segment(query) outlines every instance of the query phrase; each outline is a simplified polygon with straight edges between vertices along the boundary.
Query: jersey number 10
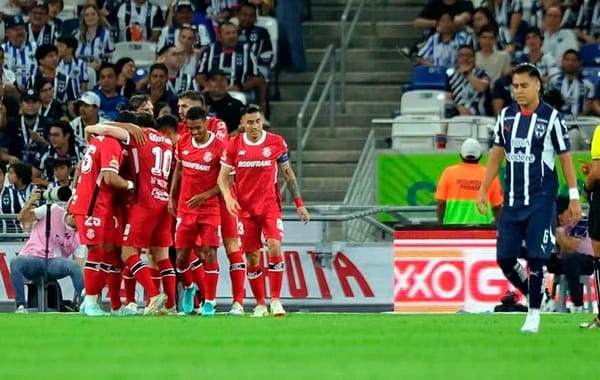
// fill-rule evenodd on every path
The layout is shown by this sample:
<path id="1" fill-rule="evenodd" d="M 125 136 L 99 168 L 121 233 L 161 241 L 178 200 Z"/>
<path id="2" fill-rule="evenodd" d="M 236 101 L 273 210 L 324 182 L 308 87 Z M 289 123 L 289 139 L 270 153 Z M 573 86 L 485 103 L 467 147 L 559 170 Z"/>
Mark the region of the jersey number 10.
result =
<path id="1" fill-rule="evenodd" d="M 154 156 L 154 164 L 151 170 L 152 175 L 158 176 L 162 175 L 166 179 L 168 179 L 172 164 L 172 151 L 170 150 L 163 151 L 160 147 L 155 147 L 151 149 Z"/>

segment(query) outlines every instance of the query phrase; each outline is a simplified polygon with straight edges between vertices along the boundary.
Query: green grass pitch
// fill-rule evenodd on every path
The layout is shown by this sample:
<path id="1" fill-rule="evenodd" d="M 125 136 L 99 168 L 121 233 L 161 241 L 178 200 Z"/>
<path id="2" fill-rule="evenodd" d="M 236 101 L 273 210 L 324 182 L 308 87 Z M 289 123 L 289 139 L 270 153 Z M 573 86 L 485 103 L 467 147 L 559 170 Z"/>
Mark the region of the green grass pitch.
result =
<path id="1" fill-rule="evenodd" d="M 540 333 L 536 335 L 522 335 L 519 330 L 525 315 L 401 315 L 379 314 L 314 314 L 291 314 L 284 318 L 235 318 L 220 314 L 214 318 L 190 317 L 122 317 L 88 318 L 77 315 L 55 314 L 0 314 L 0 379 L 168 379 L 234 379 L 312 379 L 546 379 L 591 379 L 596 377 L 593 367 L 600 344 L 600 330 L 580 330 L 577 324 L 592 319 L 592 315 L 543 315 Z"/>

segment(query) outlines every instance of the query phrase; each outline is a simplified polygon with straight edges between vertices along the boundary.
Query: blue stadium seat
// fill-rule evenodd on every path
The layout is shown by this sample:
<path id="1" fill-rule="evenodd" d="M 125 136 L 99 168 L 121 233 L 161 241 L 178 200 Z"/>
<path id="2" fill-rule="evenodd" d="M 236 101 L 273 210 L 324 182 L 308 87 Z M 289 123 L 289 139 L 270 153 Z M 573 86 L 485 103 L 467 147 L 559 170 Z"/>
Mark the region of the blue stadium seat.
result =
<path id="1" fill-rule="evenodd" d="M 447 76 L 446 73 L 446 68 L 434 66 L 415 66 L 412 71 L 412 74 L 410 88 L 412 90 L 424 89 L 439 90 L 444 90 Z"/>
<path id="2" fill-rule="evenodd" d="M 62 21 L 61 30 L 61 34 L 66 36 L 70 36 L 78 29 L 80 25 L 80 21 L 79 18 L 69 18 L 71 19 L 66 19 Z"/>
<path id="3" fill-rule="evenodd" d="M 595 85 L 598 85 L 600 82 L 600 66 L 585 66 L 587 67 L 582 67 L 581 71 L 582 75 L 586 77 L 589 80 Z"/>
<path id="4" fill-rule="evenodd" d="M 580 57 L 582 62 L 582 66 L 600 66 L 600 44 L 594 43 L 585 44 L 581 47 L 580 52 Z"/>

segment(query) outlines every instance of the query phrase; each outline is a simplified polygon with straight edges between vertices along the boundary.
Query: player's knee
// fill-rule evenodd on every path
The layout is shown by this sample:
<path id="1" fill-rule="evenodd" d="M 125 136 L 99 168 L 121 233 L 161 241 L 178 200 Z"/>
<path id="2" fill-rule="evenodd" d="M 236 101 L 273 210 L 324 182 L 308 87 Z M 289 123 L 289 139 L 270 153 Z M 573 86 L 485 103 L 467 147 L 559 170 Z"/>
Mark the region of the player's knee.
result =
<path id="1" fill-rule="evenodd" d="M 255 266 L 260 264 L 260 251 L 252 251 L 254 252 L 250 252 L 246 253 L 246 259 L 249 266 Z"/>
<path id="2" fill-rule="evenodd" d="M 223 239 L 223 244 L 227 254 L 229 254 L 235 252 L 239 250 L 239 245 L 237 239 L 238 238 L 227 238 Z"/>
<path id="3" fill-rule="evenodd" d="M 508 273 L 512 271 L 514 267 L 517 262 L 517 260 L 513 258 L 509 259 L 498 258 L 497 261 L 498 265 L 504 273 Z"/>
<path id="4" fill-rule="evenodd" d="M 277 256 L 281 254 L 281 242 L 277 240 L 273 239 L 268 239 L 267 241 L 268 255 L 272 257 L 273 256 Z"/>

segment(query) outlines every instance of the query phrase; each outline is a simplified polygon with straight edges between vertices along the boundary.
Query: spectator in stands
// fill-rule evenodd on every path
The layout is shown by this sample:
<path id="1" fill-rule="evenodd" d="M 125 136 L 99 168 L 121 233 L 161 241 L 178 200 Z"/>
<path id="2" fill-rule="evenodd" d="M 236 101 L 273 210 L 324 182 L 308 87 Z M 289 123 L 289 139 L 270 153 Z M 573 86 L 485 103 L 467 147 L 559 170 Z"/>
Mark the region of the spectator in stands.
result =
<path id="1" fill-rule="evenodd" d="M 183 61 L 184 63 L 182 69 L 184 72 L 195 76 L 197 72 L 200 57 L 205 48 L 204 46 L 199 49 L 195 47 L 195 44 L 197 33 L 196 29 L 188 27 L 188 25 L 183 25 L 180 29 L 178 36 L 178 42 L 177 46 L 181 48 L 183 53 Z"/>
<path id="2" fill-rule="evenodd" d="M 492 84 L 501 77 L 510 73 L 510 55 L 505 51 L 495 49 L 497 42 L 497 31 L 490 25 L 485 25 L 480 31 L 478 37 L 480 50 L 476 52 L 475 62 L 476 67 L 486 72 L 489 76 Z"/>
<path id="3" fill-rule="evenodd" d="M 2 137 L 2 133 L 5 128 L 7 123 L 8 117 L 13 117 L 18 116 L 19 108 L 19 103 L 17 98 L 13 96 L 5 93 L 4 84 L 2 76 L 0 74 L 0 135 L 0 139 Z M 2 146 L 0 143 L 0 148 Z"/>
<path id="4" fill-rule="evenodd" d="M 155 118 L 159 118 L 166 115 L 171 114 L 173 114 L 173 110 L 169 104 L 163 101 L 159 101 L 161 102 L 157 102 L 154 108 L 155 110 L 154 114 L 152 116 Z"/>
<path id="5" fill-rule="evenodd" d="M 54 97 L 64 103 L 77 99 L 80 94 L 80 89 L 75 82 L 67 75 L 63 72 L 57 70 L 59 62 L 58 51 L 56 45 L 46 44 L 38 46 L 35 55 L 37 63 L 37 68 L 28 81 L 28 88 L 33 88 L 36 82 L 44 79 L 53 80 L 55 84 L 54 89 Z"/>
<path id="6" fill-rule="evenodd" d="M 488 25 L 496 31 L 497 39 L 495 50 L 504 50 L 509 53 L 513 52 L 515 47 L 512 42 L 512 38 L 508 29 L 499 29 L 491 11 L 490 8 L 484 6 L 476 9 L 473 14 L 472 30 L 469 35 L 469 39 L 472 43 L 473 47 L 476 52 L 480 49 L 478 37 L 480 32 L 483 27 Z"/>
<path id="7" fill-rule="evenodd" d="M 560 6 L 552 6 L 547 9 L 544 18 L 544 39 L 542 47 L 542 51 L 546 54 L 550 54 L 557 62 L 561 60 L 565 51 L 570 50 L 578 51 L 579 47 L 576 35 L 574 30 L 561 27 L 562 14 L 562 10 Z"/>
<path id="8" fill-rule="evenodd" d="M 157 42 L 161 31 L 164 26 L 164 21 L 162 11 L 158 6 L 146 0 L 126 0 L 120 6 L 117 13 L 119 41 L 144 41 Z"/>
<path id="9" fill-rule="evenodd" d="M 15 214 L 16 212 L 11 209 L 11 205 L 15 204 L 11 201 L 11 194 L 6 183 L 7 166 L 4 163 L 0 162 L 0 215 L 5 214 Z M 9 223 L 9 221 L 4 220 L 0 218 L 0 233 L 7 232 L 9 225 L 14 229 L 13 223 Z"/>
<path id="10" fill-rule="evenodd" d="M 456 32 L 454 29 L 454 24 L 452 20 L 452 16 L 448 13 L 443 13 L 438 21 L 436 33 L 430 36 L 418 53 L 416 60 L 417 64 L 430 66 L 453 67 L 456 65 L 456 56 L 458 48 L 467 42 L 467 34 L 463 32 Z"/>
<path id="11" fill-rule="evenodd" d="M 5 51 L 4 67 L 14 72 L 16 76 L 16 80 L 19 90 L 25 89 L 29 77 L 36 67 L 35 52 L 38 44 L 29 42 L 27 36 L 27 32 L 25 28 L 25 22 L 21 16 L 4 17 L 4 22 L 6 30 L 6 37 L 7 41 L 2 46 L 4 53 Z"/>
<path id="12" fill-rule="evenodd" d="M 18 86 L 16 80 L 16 75 L 13 71 L 8 69 L 4 67 L 5 53 L 2 47 L 0 45 L 0 79 L 3 84 L 3 89 L 5 94 L 16 96 L 19 96 L 20 93 L 17 89 Z"/>
<path id="13" fill-rule="evenodd" d="M 64 8 L 64 0 L 48 0 L 48 24 L 53 25 L 58 35 L 60 35 L 62 28 L 62 20 L 57 16 L 62 12 Z"/>
<path id="14" fill-rule="evenodd" d="M 53 159 L 61 158 L 66 159 L 70 162 L 71 167 L 75 167 L 79 161 L 83 158 L 85 151 L 76 144 L 73 129 L 69 123 L 64 121 L 55 121 L 50 128 L 49 135 L 50 145 L 43 151 L 39 152 L 36 156 L 35 163 L 33 167 L 34 173 L 38 168 L 49 182 L 53 180 L 53 169 L 51 163 Z"/>
<path id="15" fill-rule="evenodd" d="M 222 69 L 228 73 L 228 91 L 237 91 L 247 93 L 254 99 L 254 91 L 262 109 L 265 110 L 267 106 L 267 96 L 265 79 L 259 73 L 255 65 L 256 59 L 250 49 L 250 45 L 244 44 L 238 44 L 239 39 L 236 25 L 226 22 L 219 26 L 219 41 L 211 45 L 208 49 L 203 52 L 196 79 L 203 90 L 207 85 L 207 74 L 211 71 L 217 69 Z"/>
<path id="16" fill-rule="evenodd" d="M 543 84 L 546 85 L 551 77 L 559 73 L 557 61 L 553 56 L 542 51 L 543 36 L 540 30 L 536 28 L 529 28 L 526 33 L 525 43 L 528 51 L 527 53 L 521 52 L 515 54 L 515 58 L 521 63 L 530 63 L 536 66 L 542 77 Z"/>
<path id="17" fill-rule="evenodd" d="M 71 277 L 76 297 L 80 295 L 84 285 L 83 276 L 83 267 L 85 256 L 85 246 L 80 244 L 75 227 L 75 222 L 73 216 L 68 214 L 64 208 L 58 205 L 52 205 L 50 209 L 50 215 L 47 215 L 47 209 L 46 205 L 35 207 L 42 194 L 37 191 L 30 196 L 19 214 L 19 221 L 25 225 L 30 225 L 31 234 L 20 253 L 10 263 L 11 279 L 15 294 L 16 313 L 27 313 L 26 305 L 24 280 L 43 276 L 47 268 L 48 278 L 57 280 L 68 276 Z M 50 239 L 48 243 L 48 260 L 46 265 L 46 217 L 50 217 Z M 61 256 L 56 255 L 60 252 Z M 73 256 L 74 260 L 69 258 Z"/>
<path id="18" fill-rule="evenodd" d="M 238 1 L 234 0 L 203 0 L 207 6 L 205 12 L 208 19 L 212 20 L 213 26 L 218 28 L 218 25 L 224 21 L 229 20 L 229 18 L 235 15 L 238 5 Z"/>
<path id="19" fill-rule="evenodd" d="M 490 86 L 490 78 L 484 71 L 475 67 L 475 54 L 471 45 L 462 45 L 458 50 L 457 63 L 455 69 L 449 69 L 447 73 L 448 77 L 446 83 L 447 98 L 453 102 L 459 115 L 487 115 L 491 114 L 491 108 L 489 92 Z"/>
<path id="20" fill-rule="evenodd" d="M 149 95 L 153 104 L 160 102 L 165 102 L 173 109 L 177 109 L 177 101 L 178 103 L 177 95 L 170 90 L 167 85 L 169 83 L 168 78 L 168 68 L 162 63 L 155 63 L 150 67 L 148 76 L 145 80 L 138 82 L 137 87 L 140 93 Z"/>
<path id="21" fill-rule="evenodd" d="M 59 100 L 54 98 L 54 81 L 43 77 L 34 84 L 33 89 L 40 95 L 40 105 L 39 114 L 42 116 L 52 120 L 68 119 L 67 114 L 67 106 Z"/>
<path id="22" fill-rule="evenodd" d="M 240 7 L 237 15 L 239 22 L 239 40 L 241 43 L 250 44 L 252 51 L 257 59 L 258 68 L 260 72 L 267 81 L 270 77 L 271 70 L 274 69 L 273 64 L 275 62 L 273 54 L 273 47 L 271 41 L 271 37 L 266 29 L 256 25 L 257 15 L 257 8 L 255 4 L 249 3 L 243 3 Z"/>
<path id="23" fill-rule="evenodd" d="M 303 1 L 293 0 L 278 0 L 276 8 L 276 17 L 278 22 L 279 32 L 279 39 L 282 43 L 282 46 L 286 47 L 289 54 L 289 65 L 286 70 L 289 72 L 296 73 L 305 72 L 307 69 L 307 64 L 304 43 L 304 38 L 302 24 L 302 19 Z M 266 104 L 260 104 L 262 111 L 266 110 Z"/>
<path id="24" fill-rule="evenodd" d="M 70 124 L 73 130 L 73 134 L 76 144 L 80 150 L 84 150 L 87 145 L 85 138 L 85 128 L 88 126 L 97 124 L 107 121 L 99 115 L 101 103 L 101 99 L 96 92 L 89 91 L 82 94 L 75 104 L 75 108 L 77 117 L 70 121 Z"/>
<path id="25" fill-rule="evenodd" d="M 522 2 L 519 0 L 494 0 L 491 1 L 493 8 L 494 18 L 499 28 L 499 34 L 508 33 L 510 34 L 511 41 L 516 42 L 519 40 L 518 32 L 521 25 L 522 18 Z"/>
<path id="26" fill-rule="evenodd" d="M 169 10 L 169 15 L 165 24 L 166 24 L 161 33 L 157 45 L 157 52 L 167 45 L 174 45 L 179 47 L 179 34 L 183 27 L 194 31 L 194 39 L 193 46 L 199 49 L 209 45 L 212 42 L 209 34 L 204 24 L 194 25 L 194 6 L 190 0 L 179 0 L 171 3 L 174 11 Z M 174 20 L 168 20 L 170 16 Z"/>
<path id="27" fill-rule="evenodd" d="M 438 222 L 442 224 L 490 224 L 498 220 L 503 200 L 503 195 L 499 179 L 495 178 L 488 192 L 488 200 L 492 206 L 492 211 L 488 211 L 488 215 L 483 215 L 478 212 L 476 205 L 480 186 L 485 176 L 485 166 L 479 164 L 482 154 L 481 144 L 473 138 L 468 138 L 463 143 L 460 150 L 461 164 L 450 166 L 444 170 L 438 182 L 435 198 L 437 202 L 437 212 Z"/>
<path id="28" fill-rule="evenodd" d="M 68 187 L 74 189 L 74 185 L 72 178 L 72 172 L 74 168 L 71 164 L 71 161 L 67 158 L 62 158 L 61 157 L 50 160 L 48 164 L 52 167 L 53 174 L 52 178 L 53 178 L 52 182 L 48 186 L 49 189 L 60 187 Z M 63 203 L 66 207 L 67 202 Z"/>
<path id="29" fill-rule="evenodd" d="M 62 72 L 70 78 L 74 86 L 79 90 L 78 94 L 86 92 L 88 88 L 89 76 L 88 78 L 87 62 L 80 58 L 75 57 L 75 52 L 77 51 L 78 43 L 77 39 L 72 36 L 59 36 L 56 44 L 59 60 L 58 67 L 58 71 Z"/>
<path id="30" fill-rule="evenodd" d="M 244 105 L 238 100 L 229 95 L 227 91 L 227 80 L 226 73 L 222 70 L 216 70 L 209 72 L 206 90 L 204 94 L 208 111 L 208 115 L 219 118 L 224 121 L 230 134 L 239 128 L 241 116 L 241 110 Z"/>
<path id="31" fill-rule="evenodd" d="M 76 57 L 87 62 L 87 65 L 98 71 L 102 62 L 108 62 L 114 50 L 114 44 L 110 30 L 110 26 L 106 20 L 101 14 L 99 9 L 95 5 L 89 4 L 83 7 L 80 14 L 81 23 L 79 28 L 73 35 L 79 40 Z"/>
<path id="32" fill-rule="evenodd" d="M 56 27 L 54 23 L 49 23 L 48 12 L 48 3 L 44 0 L 36 0 L 29 6 L 27 29 L 29 42 L 38 46 L 45 44 L 54 44 L 60 32 Z"/>
<path id="33" fill-rule="evenodd" d="M 5 161 L 12 162 L 21 161 L 30 162 L 38 151 L 49 145 L 46 139 L 50 123 L 48 118 L 39 115 L 40 103 L 40 98 L 38 93 L 32 89 L 27 89 L 21 96 L 20 110 L 21 114 L 18 118 L 8 118 L 7 127 L 4 129 L 0 145 L 7 150 L 2 153 L 3 157 L 0 161 Z"/>
<path id="34" fill-rule="evenodd" d="M 171 45 L 166 45 L 159 53 L 157 61 L 159 63 L 163 63 L 168 70 L 167 77 L 167 89 L 173 94 L 177 94 L 189 90 L 198 90 L 198 85 L 195 79 L 195 75 L 186 73 L 182 69 L 184 62 L 184 53 L 182 48 Z"/>
<path id="35" fill-rule="evenodd" d="M 581 219 L 576 225 L 569 222 L 567 213 L 569 198 L 564 196 L 558 196 L 556 203 L 558 226 L 556 229 L 557 252 L 553 253 L 548 263 L 548 271 L 557 275 L 565 275 L 568 286 L 569 293 L 573 307 L 570 312 L 583 313 L 583 285 L 580 281 L 580 275 L 591 275 L 593 272 L 593 259 L 594 255 L 592 246 L 592 242 L 588 234 L 588 218 L 584 214 Z"/>
<path id="36" fill-rule="evenodd" d="M 100 111 L 99 115 L 104 118 L 110 120 L 114 120 L 120 111 L 127 110 L 128 103 L 126 98 L 117 92 L 117 70 L 114 64 L 104 62 L 101 66 L 99 72 L 99 89 L 95 91 L 100 99 Z"/>
<path id="37" fill-rule="evenodd" d="M 592 110 L 592 104 L 594 97 L 594 85 L 586 78 L 580 74 L 581 61 L 577 50 L 568 49 L 563 55 L 561 64 L 562 72 L 554 77 L 550 80 L 549 87 L 559 90 L 562 95 L 564 102 L 563 107 L 558 109 L 564 114 L 566 120 L 574 121 L 580 115 L 588 115 Z"/>
<path id="38" fill-rule="evenodd" d="M 135 61 L 131 58 L 125 57 L 120 59 L 116 62 L 117 78 L 117 89 L 118 93 L 128 99 L 136 92 L 136 86 L 134 80 L 136 72 L 136 68 Z"/>
<path id="39" fill-rule="evenodd" d="M 434 33 L 434 29 L 442 14 L 448 13 L 452 16 L 455 28 L 455 30 L 462 30 L 470 23 L 473 10 L 473 5 L 471 1 L 465 0 L 430 0 L 424 7 L 413 21 L 413 26 L 417 28 L 425 28 L 431 30 L 430 34 Z"/>
<path id="40" fill-rule="evenodd" d="M 9 208 L 14 211 L 9 213 L 19 213 L 29 197 L 35 189 L 35 186 L 32 182 L 32 167 L 28 163 L 18 162 L 9 166 L 7 174 L 7 177 L 9 185 L 7 189 L 8 190 Z M 6 199 L 3 200 L 3 206 Z"/>
<path id="41" fill-rule="evenodd" d="M 585 1 L 580 9 L 580 12 L 577 19 L 575 31 L 578 39 L 584 43 L 594 43 L 600 40 L 600 1 Z"/>

